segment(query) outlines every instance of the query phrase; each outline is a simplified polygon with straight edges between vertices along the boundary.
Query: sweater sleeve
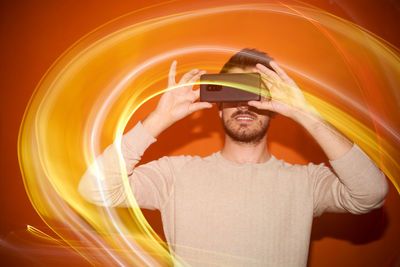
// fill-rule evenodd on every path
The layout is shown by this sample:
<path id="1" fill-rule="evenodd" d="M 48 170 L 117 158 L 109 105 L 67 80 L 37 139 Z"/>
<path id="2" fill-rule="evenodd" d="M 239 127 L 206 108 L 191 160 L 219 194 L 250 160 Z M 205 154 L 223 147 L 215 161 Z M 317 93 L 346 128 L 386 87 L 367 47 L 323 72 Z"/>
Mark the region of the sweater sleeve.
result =
<path id="1" fill-rule="evenodd" d="M 137 202 L 140 207 L 150 209 L 161 209 L 170 196 L 174 180 L 174 169 L 172 159 L 168 157 L 164 157 L 152 162 L 135 167 L 140 160 L 144 152 L 156 139 L 151 136 L 139 121 L 136 126 L 122 137 L 121 148 L 122 155 L 124 159 L 130 187 Z M 114 207 L 125 207 L 129 206 L 128 198 L 123 185 L 121 167 L 115 143 L 105 149 L 103 153 L 97 157 L 95 161 L 86 171 L 80 181 L 78 188 L 81 195 L 88 201 L 96 205 Z M 184 157 L 176 157 L 176 161 L 183 161 Z"/>
<path id="2" fill-rule="evenodd" d="M 383 206 L 388 190 L 388 184 L 384 174 L 355 143 L 349 152 L 338 159 L 330 161 L 333 171 L 329 168 L 322 164 L 318 165 L 308 164 L 308 171 L 311 178 L 313 187 L 314 217 L 319 216 L 324 212 L 349 212 L 355 214 L 362 214 Z"/>

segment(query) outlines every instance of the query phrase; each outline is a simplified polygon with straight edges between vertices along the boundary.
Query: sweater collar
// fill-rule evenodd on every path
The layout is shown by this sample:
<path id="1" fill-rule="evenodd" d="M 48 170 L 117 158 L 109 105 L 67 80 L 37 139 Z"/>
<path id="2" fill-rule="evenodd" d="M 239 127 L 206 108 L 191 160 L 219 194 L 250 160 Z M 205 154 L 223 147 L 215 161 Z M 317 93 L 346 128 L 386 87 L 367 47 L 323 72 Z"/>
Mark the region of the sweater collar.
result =
<path id="1" fill-rule="evenodd" d="M 215 156 L 219 162 L 223 163 L 223 164 L 235 167 L 261 167 L 266 166 L 270 164 L 275 161 L 276 161 L 276 159 L 272 154 L 271 157 L 266 162 L 260 163 L 239 163 L 231 161 L 227 159 L 222 156 L 221 151 L 219 151 L 215 153 Z"/>

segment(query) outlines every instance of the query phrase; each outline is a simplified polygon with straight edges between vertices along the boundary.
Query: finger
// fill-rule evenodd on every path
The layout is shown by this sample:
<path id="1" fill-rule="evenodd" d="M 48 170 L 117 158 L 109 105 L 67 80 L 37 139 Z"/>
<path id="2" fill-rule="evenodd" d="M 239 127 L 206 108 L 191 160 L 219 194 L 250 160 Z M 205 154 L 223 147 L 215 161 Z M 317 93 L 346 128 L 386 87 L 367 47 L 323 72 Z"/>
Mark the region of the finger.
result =
<path id="1" fill-rule="evenodd" d="M 257 101 L 251 100 L 253 101 L 249 101 L 248 104 L 250 106 L 256 107 L 257 109 L 264 110 L 272 110 L 273 108 L 271 104 L 273 102 L 269 101 Z"/>
<path id="2" fill-rule="evenodd" d="M 195 89 L 197 90 L 192 90 L 192 94 L 190 100 L 193 102 L 200 98 L 200 89 Z M 193 78 L 190 82 L 194 82 L 200 78 L 201 76 L 202 75 L 206 73 L 206 71 L 202 71 L 197 75 L 195 75 L 197 76 Z"/>
<path id="3" fill-rule="evenodd" d="M 281 78 L 282 80 L 288 82 L 293 80 L 286 74 L 286 72 L 282 69 L 281 69 L 275 61 L 271 61 L 270 64 L 270 65 Z"/>
<path id="4" fill-rule="evenodd" d="M 187 86 L 185 86 L 187 93 L 188 91 L 189 96 L 189 100 L 192 102 L 196 101 L 199 97 L 199 93 L 200 94 L 198 89 L 196 90 L 192 90 L 195 82 L 200 79 L 201 75 L 205 74 L 206 72 L 204 71 L 202 71 L 200 72 L 194 76 L 187 82 Z M 182 85 L 184 85 L 183 83 Z"/>
<path id="5" fill-rule="evenodd" d="M 257 71 L 261 74 L 262 78 L 262 79 L 265 83 L 267 89 L 271 90 L 276 91 L 277 88 L 282 81 L 278 74 L 261 64 L 257 64 L 256 67 L 257 67 Z"/>
<path id="6" fill-rule="evenodd" d="M 271 93 L 277 93 L 275 92 L 279 91 L 280 83 L 283 83 L 281 82 L 276 80 L 264 74 L 261 74 L 262 80 L 262 87 L 261 87 L 263 95 L 265 95 L 269 97 L 271 97 Z"/>
<path id="7" fill-rule="evenodd" d="M 200 89 L 196 89 L 198 90 L 193 90 L 192 93 L 190 100 L 193 102 L 200 98 Z"/>
<path id="8" fill-rule="evenodd" d="M 189 112 L 192 113 L 199 110 L 209 108 L 213 107 L 212 106 L 212 104 L 208 102 L 195 102 L 197 103 L 192 103 L 189 107 Z"/>
<path id="9" fill-rule="evenodd" d="M 277 81 L 282 81 L 281 77 L 275 72 L 272 70 L 263 65 L 258 63 L 255 67 L 262 72 L 259 74 L 263 74 L 272 78 Z"/>
<path id="10" fill-rule="evenodd" d="M 187 82 L 188 83 L 193 83 L 200 79 L 201 76 L 207 72 L 205 71 L 201 71 L 199 72 L 190 78 Z"/>
<path id="11" fill-rule="evenodd" d="M 269 90 L 265 89 L 266 90 L 262 90 L 260 94 L 260 98 L 261 100 L 259 101 L 267 101 L 271 99 L 272 98 L 271 94 Z"/>
<path id="12" fill-rule="evenodd" d="M 179 84 L 183 84 L 188 82 L 190 80 L 195 76 L 198 74 L 199 70 L 198 69 L 194 69 L 190 71 L 186 73 L 185 73 L 179 82 Z"/>
<path id="13" fill-rule="evenodd" d="M 198 88 L 197 90 L 193 90 L 191 95 L 190 100 L 193 102 L 197 100 L 200 96 L 200 91 Z"/>
<path id="14" fill-rule="evenodd" d="M 272 78 L 265 75 L 266 74 L 261 74 L 262 89 L 269 90 L 276 85 L 277 81 L 273 79 Z"/>
<path id="15" fill-rule="evenodd" d="M 195 84 L 194 83 L 199 80 L 202 75 L 206 73 L 205 71 L 201 71 L 199 72 L 187 81 L 188 84 L 192 84 L 190 88 L 191 90 Z"/>
<path id="16" fill-rule="evenodd" d="M 171 65 L 170 68 L 168 78 L 168 85 L 170 86 L 174 86 L 176 83 L 175 77 L 176 75 L 176 70 L 177 62 L 178 61 L 174 60 Z"/>

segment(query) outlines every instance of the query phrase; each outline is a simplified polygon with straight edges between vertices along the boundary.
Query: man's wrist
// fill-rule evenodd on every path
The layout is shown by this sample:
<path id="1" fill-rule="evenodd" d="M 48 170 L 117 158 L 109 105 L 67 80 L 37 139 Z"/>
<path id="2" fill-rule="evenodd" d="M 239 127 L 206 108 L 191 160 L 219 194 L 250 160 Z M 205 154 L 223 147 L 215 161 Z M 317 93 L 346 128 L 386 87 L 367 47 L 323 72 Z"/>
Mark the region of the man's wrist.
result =
<path id="1" fill-rule="evenodd" d="M 334 160 L 339 158 L 350 150 L 354 143 L 346 137 L 332 125 L 322 117 L 319 113 L 305 112 L 302 115 L 300 111 L 300 114 L 296 115 L 296 121 L 306 129 L 317 142 L 321 147 L 327 156 L 329 160 Z"/>
<path id="2" fill-rule="evenodd" d="M 143 127 L 147 130 L 147 132 L 155 138 L 162 132 L 171 125 L 165 117 L 161 114 L 155 111 L 153 111 L 142 123 Z"/>
<path id="3" fill-rule="evenodd" d="M 309 104 L 306 104 L 299 108 L 298 108 L 292 112 L 291 117 L 293 120 L 305 127 L 308 126 L 315 125 L 313 124 L 318 125 L 325 122 L 324 118 L 321 115 L 313 106 Z"/>

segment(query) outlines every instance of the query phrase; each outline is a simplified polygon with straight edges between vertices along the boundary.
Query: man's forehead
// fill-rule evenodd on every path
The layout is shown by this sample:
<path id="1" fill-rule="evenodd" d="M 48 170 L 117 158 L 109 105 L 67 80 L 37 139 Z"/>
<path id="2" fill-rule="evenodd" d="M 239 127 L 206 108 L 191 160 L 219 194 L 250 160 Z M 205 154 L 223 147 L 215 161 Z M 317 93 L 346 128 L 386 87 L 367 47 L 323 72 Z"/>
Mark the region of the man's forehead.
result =
<path id="1" fill-rule="evenodd" d="M 230 68 L 228 71 L 228 73 L 248 73 L 257 72 L 257 68 L 255 66 L 253 67 L 247 67 L 243 69 L 244 68 L 236 67 Z"/>

